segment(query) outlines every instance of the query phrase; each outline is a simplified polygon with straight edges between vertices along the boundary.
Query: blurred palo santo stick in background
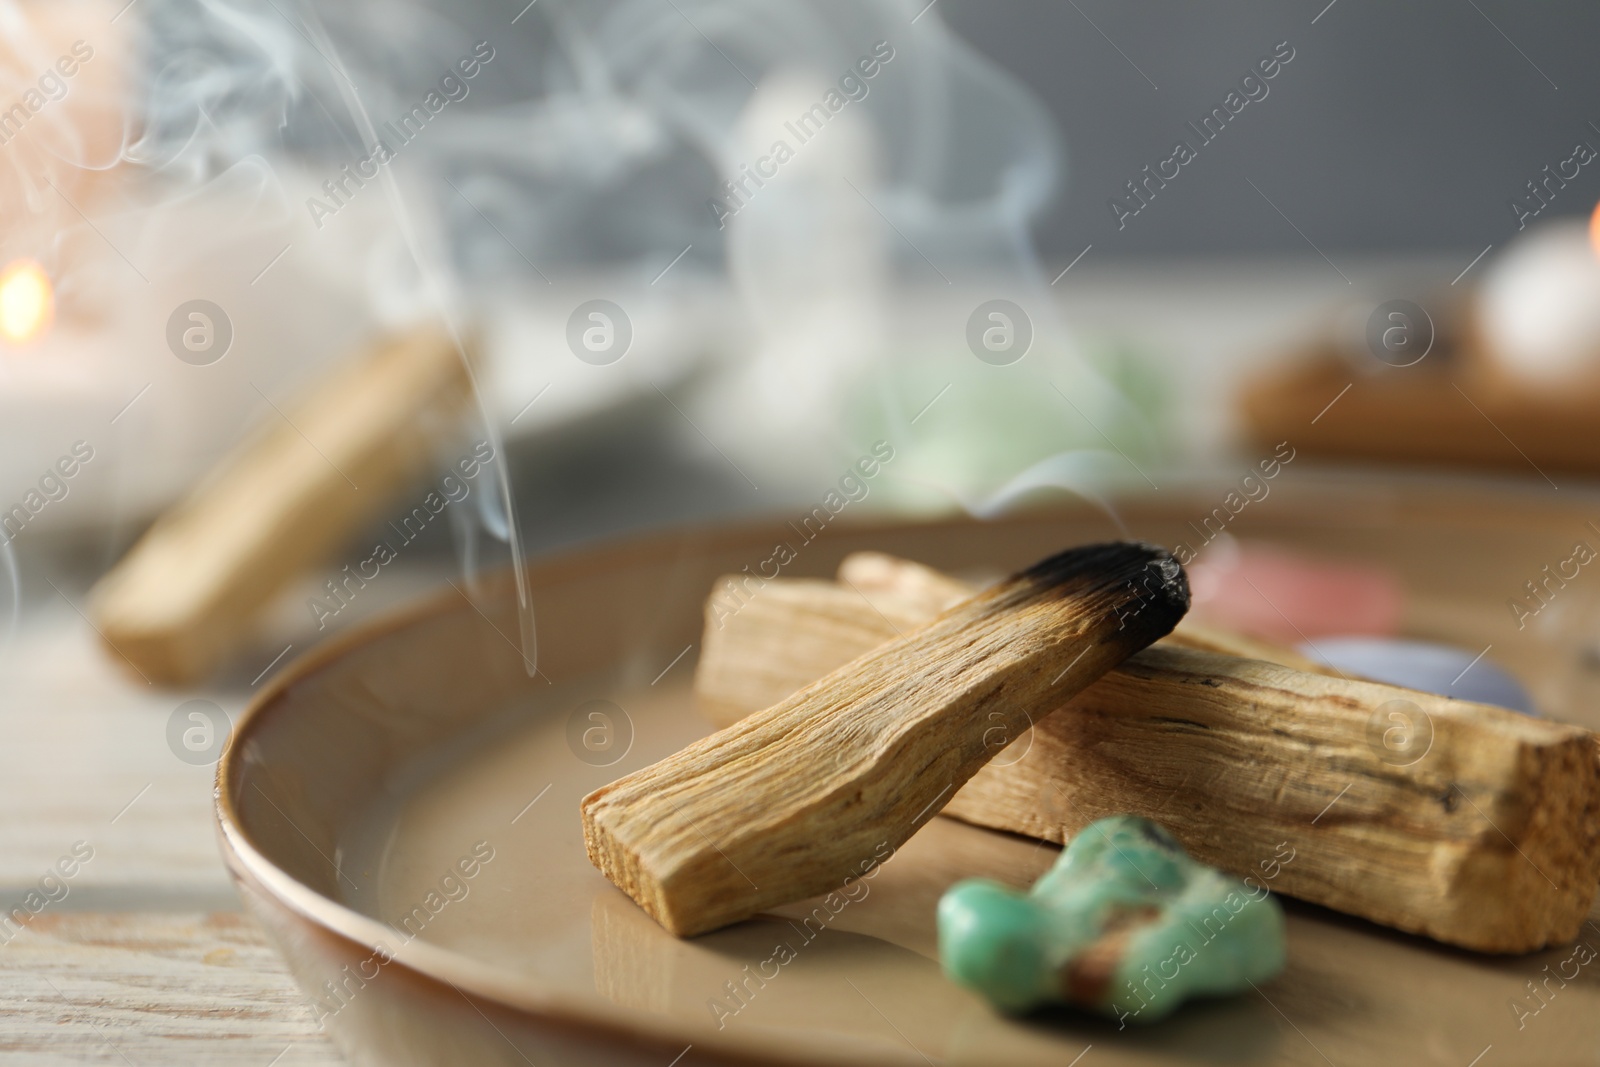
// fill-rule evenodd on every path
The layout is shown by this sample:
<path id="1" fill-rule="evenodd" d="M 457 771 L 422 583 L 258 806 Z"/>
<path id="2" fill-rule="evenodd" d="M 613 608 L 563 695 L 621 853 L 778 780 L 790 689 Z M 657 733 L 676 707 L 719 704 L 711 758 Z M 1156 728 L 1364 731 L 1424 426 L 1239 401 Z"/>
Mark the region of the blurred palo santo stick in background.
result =
<path id="1" fill-rule="evenodd" d="M 764 909 L 839 887 L 910 837 L 998 750 L 987 741 L 993 726 L 1019 730 L 1173 627 L 1188 606 L 1188 588 L 1180 566 L 1165 552 L 1145 544 L 1119 543 L 1075 548 L 1047 559 L 850 662 L 784 701 L 585 797 L 581 808 L 590 861 L 673 934 L 688 937 L 746 918 Z"/>
<path id="2" fill-rule="evenodd" d="M 393 494 L 424 469 L 439 438 L 453 429 L 469 391 L 465 366 L 453 339 L 434 327 L 386 341 L 328 376 L 301 402 L 281 413 L 268 413 L 265 431 L 227 458 L 187 498 L 161 517 L 94 589 L 91 614 L 107 644 L 153 682 L 191 684 L 218 666 L 260 611 L 294 576 L 313 566 L 391 503 Z"/>
<path id="3" fill-rule="evenodd" d="M 1125 812 L 1161 821 L 1202 861 L 1269 882 L 1269 888 L 1381 923 L 1480 951 L 1527 952 L 1573 938 L 1592 904 L 1600 877 L 1600 773 L 1591 733 L 1499 709 L 1386 685 L 1290 668 L 1265 659 L 1300 660 L 1299 655 L 1227 634 L 1192 631 L 1186 622 L 1170 637 L 1131 658 L 1076 697 L 1065 712 L 1034 720 L 1031 737 L 995 730 L 994 742 L 1017 747 L 976 773 L 944 812 L 972 823 L 1062 843 L 1094 819 Z M 810 580 L 771 580 L 717 627 L 709 610 L 695 686 L 701 706 L 720 725 L 765 706 L 921 621 L 963 586 L 929 568 L 881 556 L 853 556 L 840 567 L 849 584 Z M 1405 729 L 1408 744 L 1396 751 L 1386 745 L 1394 729 Z M 1259 659 L 1217 653 L 1246 648 Z"/>

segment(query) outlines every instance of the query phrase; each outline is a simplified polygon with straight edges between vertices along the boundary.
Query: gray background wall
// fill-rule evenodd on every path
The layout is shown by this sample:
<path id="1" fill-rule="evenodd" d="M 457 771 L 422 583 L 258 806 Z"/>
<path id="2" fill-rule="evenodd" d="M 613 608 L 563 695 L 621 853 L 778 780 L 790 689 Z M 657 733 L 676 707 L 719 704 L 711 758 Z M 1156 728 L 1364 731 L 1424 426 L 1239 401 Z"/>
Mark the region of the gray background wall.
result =
<path id="1" fill-rule="evenodd" d="M 1503 0 L 1419 0 L 1403 4 L 1351 0 L 1268 3 L 1261 0 L 1198 4 L 1159 0 L 940 0 L 938 11 L 974 46 L 1026 83 L 1053 113 L 1067 147 L 1066 185 L 1036 231 L 1046 263 L 1065 262 L 1092 241 L 1096 257 L 1310 252 L 1305 237 L 1326 251 L 1476 251 L 1506 241 L 1518 226 L 1507 202 L 1547 165 L 1566 159 L 1579 138 L 1600 149 L 1600 70 L 1600 5 L 1563 2 L 1516 4 Z M 1251 104 L 1120 232 L 1105 202 L 1145 166 L 1166 158 L 1189 120 L 1199 121 L 1259 58 L 1287 39 L 1297 53 L 1261 102 Z M 1555 196 L 1540 218 L 1590 212 L 1600 194 L 1600 160 L 1595 160 Z"/>

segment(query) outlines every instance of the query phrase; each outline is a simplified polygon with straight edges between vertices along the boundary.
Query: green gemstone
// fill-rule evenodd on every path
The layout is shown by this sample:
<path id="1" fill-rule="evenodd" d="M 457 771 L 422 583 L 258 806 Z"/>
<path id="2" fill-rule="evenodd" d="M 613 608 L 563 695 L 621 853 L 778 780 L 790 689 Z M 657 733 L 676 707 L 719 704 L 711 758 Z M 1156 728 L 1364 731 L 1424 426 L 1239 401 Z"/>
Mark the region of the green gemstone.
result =
<path id="1" fill-rule="evenodd" d="M 939 950 L 943 968 L 951 979 L 978 992 L 1004 1012 L 1022 1013 L 1049 1002 L 1063 1002 L 1112 1015 L 1122 1021 L 1149 1022 L 1164 1017 L 1189 997 L 1229 995 L 1276 976 L 1286 962 L 1283 914 L 1262 883 L 1250 884 L 1194 861 L 1171 835 L 1150 820 L 1119 814 L 1090 824 L 1073 839 L 1053 867 L 1025 894 L 985 879 L 966 880 L 954 886 L 943 896 L 938 909 Z"/>

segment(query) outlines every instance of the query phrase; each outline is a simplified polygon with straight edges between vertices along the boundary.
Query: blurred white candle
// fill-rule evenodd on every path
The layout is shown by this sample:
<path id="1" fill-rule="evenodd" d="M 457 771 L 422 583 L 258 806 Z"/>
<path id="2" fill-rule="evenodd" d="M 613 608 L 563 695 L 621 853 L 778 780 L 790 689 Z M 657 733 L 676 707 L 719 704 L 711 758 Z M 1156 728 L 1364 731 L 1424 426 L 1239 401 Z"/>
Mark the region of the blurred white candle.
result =
<path id="1" fill-rule="evenodd" d="M 1519 383 L 1538 390 L 1553 391 L 1600 379 L 1600 255 L 1591 240 L 1590 227 L 1582 220 L 1566 219 L 1539 225 L 1517 238 L 1487 270 L 1480 295 L 1480 323 L 1487 353 L 1497 368 Z"/>

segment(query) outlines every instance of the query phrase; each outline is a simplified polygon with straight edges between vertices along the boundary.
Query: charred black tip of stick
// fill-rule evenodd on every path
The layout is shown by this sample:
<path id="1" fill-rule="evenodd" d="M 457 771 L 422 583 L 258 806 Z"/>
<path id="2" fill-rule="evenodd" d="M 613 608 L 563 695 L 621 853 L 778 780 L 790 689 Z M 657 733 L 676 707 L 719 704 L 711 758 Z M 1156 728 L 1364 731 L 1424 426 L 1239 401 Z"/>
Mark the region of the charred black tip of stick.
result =
<path id="1" fill-rule="evenodd" d="M 1179 562 L 1165 549 L 1145 542 L 1123 541 L 1078 546 L 1046 558 L 1024 570 L 1017 578 L 1030 583 L 1040 592 L 1055 588 L 1068 591 L 1088 585 L 1123 587 L 1131 581 L 1142 595 L 1162 597 L 1182 609 L 1188 609 L 1189 593 L 1186 577 Z"/>
<path id="2" fill-rule="evenodd" d="M 1169 631 L 1189 608 L 1190 593 L 1183 567 L 1164 548 L 1143 542 L 1126 541 L 1087 545 L 1069 549 L 1038 562 L 1017 575 L 1015 583 L 1024 595 L 1084 596 L 1102 600 L 1124 625 L 1136 625 L 1139 630 L 1157 629 L 1161 635 Z"/>

